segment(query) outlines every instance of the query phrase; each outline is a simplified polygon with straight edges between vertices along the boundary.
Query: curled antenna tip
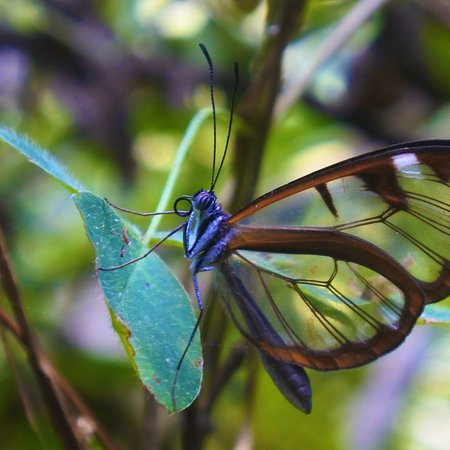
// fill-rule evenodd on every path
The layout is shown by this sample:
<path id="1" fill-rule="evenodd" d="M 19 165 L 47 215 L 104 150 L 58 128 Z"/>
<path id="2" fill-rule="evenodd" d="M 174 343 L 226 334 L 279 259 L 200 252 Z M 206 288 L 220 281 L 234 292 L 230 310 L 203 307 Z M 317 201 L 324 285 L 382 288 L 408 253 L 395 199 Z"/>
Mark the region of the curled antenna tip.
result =
<path id="1" fill-rule="evenodd" d="M 198 44 L 201 50 L 208 62 L 211 67 L 212 64 L 211 58 L 208 51 L 206 47 L 203 43 L 200 43 Z"/>

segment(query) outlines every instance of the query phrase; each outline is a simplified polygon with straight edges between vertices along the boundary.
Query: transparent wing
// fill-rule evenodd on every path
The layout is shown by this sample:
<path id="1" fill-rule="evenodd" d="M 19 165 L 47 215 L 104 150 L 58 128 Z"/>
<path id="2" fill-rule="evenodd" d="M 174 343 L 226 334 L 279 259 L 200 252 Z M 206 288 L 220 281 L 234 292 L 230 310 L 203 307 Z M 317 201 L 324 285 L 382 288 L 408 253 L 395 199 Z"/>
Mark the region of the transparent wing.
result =
<path id="1" fill-rule="evenodd" d="M 333 256 L 285 254 L 250 251 L 239 251 L 220 261 L 216 273 L 218 288 L 226 309 L 241 332 L 261 350 L 271 356 L 280 360 L 320 370 L 342 369 L 365 364 L 399 345 L 410 331 L 423 307 L 423 297 L 421 291 L 405 271 L 399 266 L 400 276 L 390 276 L 391 268 L 399 265 L 393 260 L 380 255 L 380 263 L 386 266 L 385 273 L 367 267 L 338 252 Z"/>
<path id="2" fill-rule="evenodd" d="M 425 141 L 391 147 L 340 163 L 285 185 L 255 200 L 230 218 L 230 225 L 239 227 L 252 226 L 285 228 L 320 227 L 340 231 L 366 240 L 395 258 L 421 285 L 428 303 L 444 299 L 450 294 L 450 241 L 449 236 L 450 214 L 450 189 L 449 185 L 450 165 L 450 141 Z"/>

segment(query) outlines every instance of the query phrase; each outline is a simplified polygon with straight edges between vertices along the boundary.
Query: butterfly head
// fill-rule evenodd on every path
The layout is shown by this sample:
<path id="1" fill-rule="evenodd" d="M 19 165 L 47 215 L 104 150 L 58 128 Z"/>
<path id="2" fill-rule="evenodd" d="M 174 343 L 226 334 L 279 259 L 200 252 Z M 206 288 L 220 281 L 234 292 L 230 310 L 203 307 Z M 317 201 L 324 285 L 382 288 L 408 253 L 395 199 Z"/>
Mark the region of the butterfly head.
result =
<path id="1" fill-rule="evenodd" d="M 216 205 L 217 201 L 215 194 L 211 191 L 202 189 L 193 196 L 191 200 L 192 208 L 199 212 L 204 212 L 208 210 L 214 210 Z"/>
<path id="2" fill-rule="evenodd" d="M 215 194 L 211 191 L 202 189 L 192 196 L 183 195 L 177 198 L 174 204 L 174 210 L 177 215 L 181 217 L 186 217 L 190 215 L 194 212 L 198 214 L 206 213 L 215 211 L 218 207 L 220 210 L 220 206 L 217 201 Z M 188 202 L 189 206 L 189 210 L 183 210 L 179 208 L 179 202 Z"/>

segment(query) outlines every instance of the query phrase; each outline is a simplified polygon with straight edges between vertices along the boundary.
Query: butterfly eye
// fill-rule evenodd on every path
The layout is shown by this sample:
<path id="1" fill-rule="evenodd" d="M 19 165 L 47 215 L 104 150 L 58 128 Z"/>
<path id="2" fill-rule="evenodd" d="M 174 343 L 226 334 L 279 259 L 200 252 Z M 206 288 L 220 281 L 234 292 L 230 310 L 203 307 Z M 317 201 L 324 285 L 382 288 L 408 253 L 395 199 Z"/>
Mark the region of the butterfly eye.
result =
<path id="1" fill-rule="evenodd" d="M 190 215 L 192 213 L 193 209 L 193 200 L 191 196 L 188 196 L 184 195 L 186 196 L 181 196 L 176 199 L 174 203 L 173 209 L 175 213 L 176 214 L 181 217 L 186 217 Z M 187 210 L 181 209 L 179 209 L 179 203 L 184 201 L 189 203 L 189 207 Z"/>
<path id="2" fill-rule="evenodd" d="M 193 197 L 192 201 L 195 208 L 201 211 L 203 211 L 209 208 L 215 201 L 215 196 L 212 192 L 206 191 L 200 191 Z"/>

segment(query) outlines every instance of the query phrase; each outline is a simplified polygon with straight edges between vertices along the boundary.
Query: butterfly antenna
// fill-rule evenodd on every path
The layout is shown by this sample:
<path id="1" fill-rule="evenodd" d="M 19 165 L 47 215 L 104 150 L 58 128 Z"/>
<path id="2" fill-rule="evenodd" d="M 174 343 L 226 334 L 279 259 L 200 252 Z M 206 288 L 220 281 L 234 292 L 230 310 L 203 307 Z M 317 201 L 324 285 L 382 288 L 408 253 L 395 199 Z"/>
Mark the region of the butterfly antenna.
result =
<path id="1" fill-rule="evenodd" d="M 144 217 L 160 215 L 171 215 L 175 214 L 177 215 L 189 213 L 186 211 L 171 211 L 149 212 L 143 212 L 127 209 L 114 204 L 107 199 L 108 198 L 103 198 L 104 201 L 113 208 L 123 212 L 129 213 L 135 215 L 144 216 Z"/>
<path id="2" fill-rule="evenodd" d="M 97 270 L 102 271 L 113 271 L 128 266 L 137 262 L 145 258 L 157 248 L 165 241 L 170 237 L 183 228 L 186 224 L 186 222 L 183 222 L 172 230 L 165 236 L 151 247 L 142 255 L 127 262 L 119 265 L 105 268 L 101 267 L 98 267 Z"/>
<path id="3" fill-rule="evenodd" d="M 231 133 L 233 120 L 235 100 L 237 90 L 239 82 L 239 77 L 238 64 L 234 62 L 234 73 L 235 79 L 231 102 L 230 112 L 229 119 L 227 136 L 224 150 L 219 167 L 218 168 L 216 176 L 212 184 L 212 189 L 213 191 L 217 181 L 224 163 L 226 156 L 229 144 Z"/>
<path id="4" fill-rule="evenodd" d="M 213 188 L 215 176 L 216 154 L 217 153 L 216 146 L 216 137 L 217 133 L 216 120 L 216 112 L 214 94 L 214 86 L 213 88 L 214 80 L 214 73 L 212 61 L 210 56 L 204 44 L 200 43 L 199 46 L 203 53 L 207 61 L 209 69 L 209 86 L 211 101 L 212 112 L 213 118 L 213 159 L 212 166 L 211 187 L 211 191 Z"/>

